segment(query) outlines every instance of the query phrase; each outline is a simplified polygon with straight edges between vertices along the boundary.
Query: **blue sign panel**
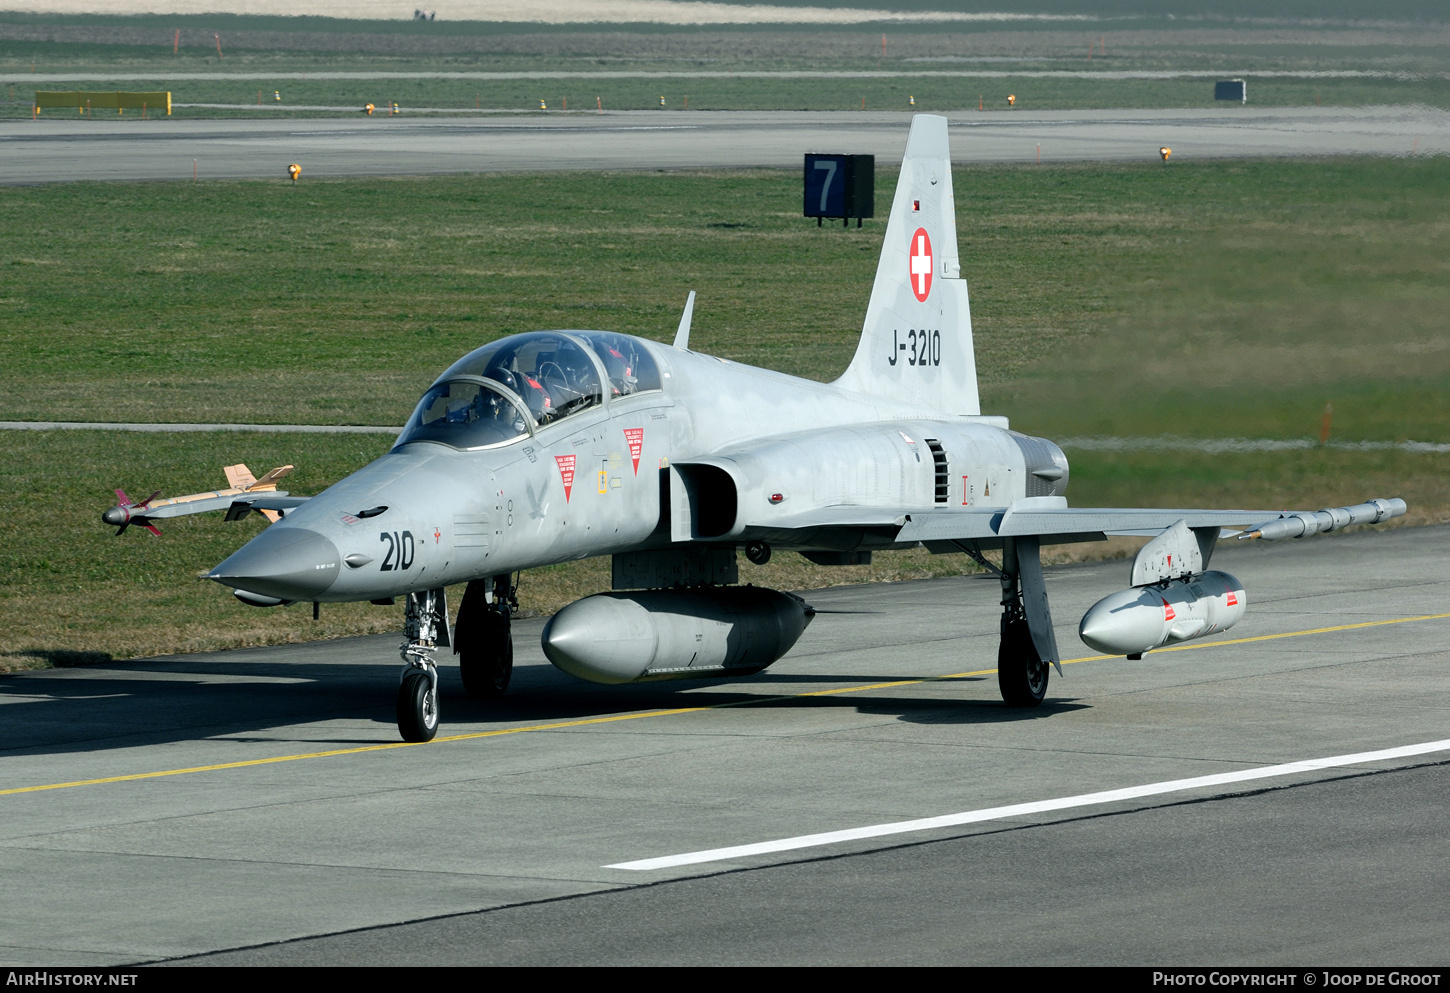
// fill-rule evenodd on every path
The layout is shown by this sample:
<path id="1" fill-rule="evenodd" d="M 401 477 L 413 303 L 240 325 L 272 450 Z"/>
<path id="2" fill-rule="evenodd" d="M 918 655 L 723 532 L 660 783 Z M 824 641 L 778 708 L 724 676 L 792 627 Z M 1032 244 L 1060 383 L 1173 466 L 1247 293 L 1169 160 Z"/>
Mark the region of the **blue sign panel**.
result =
<path id="1" fill-rule="evenodd" d="M 804 163 L 804 216 L 829 217 L 846 217 L 847 163 L 848 156 L 807 154 Z"/>

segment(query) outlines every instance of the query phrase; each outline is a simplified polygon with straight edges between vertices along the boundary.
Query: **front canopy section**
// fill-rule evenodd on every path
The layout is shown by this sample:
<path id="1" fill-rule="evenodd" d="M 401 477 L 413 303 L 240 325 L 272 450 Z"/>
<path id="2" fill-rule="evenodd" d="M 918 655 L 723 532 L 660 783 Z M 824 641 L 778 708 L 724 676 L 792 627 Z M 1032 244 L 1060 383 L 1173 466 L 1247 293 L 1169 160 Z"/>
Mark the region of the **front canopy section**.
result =
<path id="1" fill-rule="evenodd" d="M 399 438 L 398 445 L 424 441 L 440 443 L 461 450 L 472 450 L 500 446 L 529 435 L 532 420 L 519 404 L 493 385 L 471 380 L 456 380 L 437 383 L 426 392 Z"/>
<path id="2" fill-rule="evenodd" d="M 533 332 L 504 338 L 476 350 L 463 358 L 440 377 L 440 382 L 462 376 L 480 377 L 496 381 L 521 397 L 537 424 L 543 426 L 603 403 L 600 367 L 589 350 L 573 336 L 558 332 Z"/>

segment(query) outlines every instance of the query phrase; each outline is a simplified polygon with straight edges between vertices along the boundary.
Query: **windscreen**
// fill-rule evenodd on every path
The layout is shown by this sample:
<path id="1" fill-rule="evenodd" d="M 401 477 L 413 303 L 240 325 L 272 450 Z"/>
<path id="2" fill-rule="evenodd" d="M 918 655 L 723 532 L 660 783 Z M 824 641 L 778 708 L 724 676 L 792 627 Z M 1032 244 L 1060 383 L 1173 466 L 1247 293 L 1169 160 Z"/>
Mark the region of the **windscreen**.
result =
<path id="1" fill-rule="evenodd" d="M 398 445 L 421 441 L 437 442 L 459 449 L 474 449 L 497 446 L 528 435 L 527 415 L 501 392 L 487 385 L 466 381 L 438 383 L 426 392 L 398 440 Z"/>
<path id="2" fill-rule="evenodd" d="M 542 426 L 604 402 L 596 364 L 588 351 L 567 335 L 549 332 L 534 332 L 505 338 L 470 353 L 452 367 L 445 375 L 474 375 L 498 381 L 522 397 L 535 421 Z"/>

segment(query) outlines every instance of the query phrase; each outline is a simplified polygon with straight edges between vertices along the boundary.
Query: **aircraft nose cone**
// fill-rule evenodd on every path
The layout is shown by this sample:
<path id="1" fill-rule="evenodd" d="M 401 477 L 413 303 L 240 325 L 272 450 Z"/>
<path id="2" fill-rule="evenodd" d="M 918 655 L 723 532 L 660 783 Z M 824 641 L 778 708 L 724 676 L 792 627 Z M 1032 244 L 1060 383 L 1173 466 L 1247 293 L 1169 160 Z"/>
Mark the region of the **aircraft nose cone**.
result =
<path id="1" fill-rule="evenodd" d="M 114 506 L 103 512 L 102 518 L 103 522 L 108 525 L 117 526 L 124 524 L 127 520 L 127 513 L 119 506 Z"/>
<path id="2" fill-rule="evenodd" d="M 332 541 L 320 534 L 301 527 L 274 527 L 264 531 L 212 570 L 207 577 L 227 586 L 281 599 L 294 601 L 314 599 L 332 586 L 340 572 L 341 556 Z"/>

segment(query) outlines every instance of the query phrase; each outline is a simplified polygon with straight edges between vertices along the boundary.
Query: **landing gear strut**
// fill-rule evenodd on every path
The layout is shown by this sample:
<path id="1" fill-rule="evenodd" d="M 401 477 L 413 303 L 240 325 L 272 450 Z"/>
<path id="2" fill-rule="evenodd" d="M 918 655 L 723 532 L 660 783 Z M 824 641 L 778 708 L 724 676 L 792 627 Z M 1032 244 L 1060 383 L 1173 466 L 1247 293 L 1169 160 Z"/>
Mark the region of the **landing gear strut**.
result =
<path id="1" fill-rule="evenodd" d="M 437 647 L 451 646 L 445 591 L 441 588 L 407 594 L 405 609 L 405 640 L 400 650 L 404 666 L 401 674 L 397 702 L 397 723 L 402 738 L 409 742 L 427 742 L 435 736 L 439 723 L 438 688 L 438 674 L 433 654 Z"/>
<path id="2" fill-rule="evenodd" d="M 1000 693 L 1008 707 L 1036 707 L 1044 700 L 1049 678 L 1049 666 L 1058 666 L 1058 653 L 1041 568 L 1037 537 L 1006 538 L 1003 551 L 1003 565 L 1000 575 L 1003 593 L 998 672 Z"/>
<path id="3" fill-rule="evenodd" d="M 513 667 L 513 646 L 511 634 L 511 615 L 517 608 L 516 587 L 511 584 L 509 573 L 470 582 L 461 603 L 454 643 L 465 688 L 469 695 L 477 699 L 492 699 L 503 695 L 510 683 Z"/>

